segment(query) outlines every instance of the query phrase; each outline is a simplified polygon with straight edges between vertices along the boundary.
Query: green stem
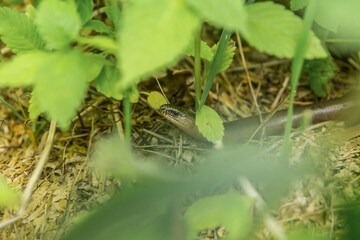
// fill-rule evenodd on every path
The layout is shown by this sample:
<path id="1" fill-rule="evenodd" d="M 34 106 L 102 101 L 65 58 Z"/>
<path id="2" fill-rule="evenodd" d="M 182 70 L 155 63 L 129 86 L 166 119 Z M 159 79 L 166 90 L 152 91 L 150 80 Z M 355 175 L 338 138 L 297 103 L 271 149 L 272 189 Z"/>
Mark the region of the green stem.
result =
<path id="1" fill-rule="evenodd" d="M 123 103 L 124 121 L 124 132 L 126 141 L 131 142 L 131 104 L 129 96 L 129 92 L 127 92 L 124 96 Z"/>
<path id="2" fill-rule="evenodd" d="M 9 104 L 1 97 L 0 96 L 0 101 L 4 103 L 8 108 L 10 108 L 13 113 L 20 119 L 24 122 L 27 120 L 22 116 Z"/>
<path id="3" fill-rule="evenodd" d="M 303 62 L 308 44 L 308 38 L 313 20 L 317 4 L 317 0 L 312 0 L 314 1 L 310 1 L 305 14 L 303 27 L 295 50 L 294 58 L 292 62 L 291 81 L 290 106 L 289 106 L 287 115 L 287 119 L 283 141 L 284 142 L 283 149 L 283 153 L 288 153 L 290 145 L 290 136 L 292 125 L 293 108 L 293 104 L 295 97 L 300 75 L 302 70 Z"/>
<path id="4" fill-rule="evenodd" d="M 202 83 L 201 78 L 201 62 L 200 51 L 200 47 L 201 39 L 200 41 L 201 35 L 201 28 L 200 31 L 196 32 L 195 37 L 195 95 L 196 109 L 198 109 L 201 97 L 201 87 Z"/>

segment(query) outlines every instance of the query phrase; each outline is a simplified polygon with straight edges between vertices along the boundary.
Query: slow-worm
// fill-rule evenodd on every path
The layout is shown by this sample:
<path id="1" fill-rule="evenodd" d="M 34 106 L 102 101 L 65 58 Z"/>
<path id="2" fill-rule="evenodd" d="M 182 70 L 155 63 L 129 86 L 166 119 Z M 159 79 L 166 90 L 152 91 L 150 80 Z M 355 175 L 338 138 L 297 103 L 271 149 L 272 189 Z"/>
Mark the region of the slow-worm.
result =
<path id="1" fill-rule="evenodd" d="M 294 106 L 293 123 L 293 127 L 298 127 L 305 110 L 311 110 L 312 114 L 312 123 L 317 123 L 332 120 L 349 120 L 348 118 L 353 117 L 350 115 L 358 115 L 355 113 L 359 113 L 360 101 L 350 97 L 341 98 L 319 102 L 308 106 Z M 206 141 L 195 124 L 195 113 L 185 109 L 167 104 L 161 106 L 159 110 L 160 114 L 176 126 L 188 134 L 197 139 Z M 224 122 L 224 141 L 232 141 L 245 140 L 252 136 L 253 134 L 260 125 L 260 121 L 258 116 L 252 116 L 250 117 L 228 122 Z M 275 112 L 274 114 L 264 125 L 267 135 L 272 135 L 281 133 L 284 129 L 287 119 L 287 109 L 286 109 Z M 359 122 L 360 118 L 352 119 L 351 123 Z M 263 116 L 264 120 L 268 114 L 264 114 Z"/>

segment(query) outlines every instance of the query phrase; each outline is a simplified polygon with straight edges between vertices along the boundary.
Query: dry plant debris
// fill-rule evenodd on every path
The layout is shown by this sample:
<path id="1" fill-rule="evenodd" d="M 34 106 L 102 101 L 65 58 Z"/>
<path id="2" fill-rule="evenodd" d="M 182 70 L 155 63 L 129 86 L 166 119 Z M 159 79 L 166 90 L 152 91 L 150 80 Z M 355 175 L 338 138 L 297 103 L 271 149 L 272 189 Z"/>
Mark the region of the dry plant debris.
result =
<path id="1" fill-rule="evenodd" d="M 56 133 L 53 149 L 22 220 L 1 230 L 0 239 L 50 239 L 60 237 L 66 227 L 70 224 L 71 218 L 100 204 L 109 198 L 113 192 L 121 186 L 120 180 L 108 178 L 91 168 L 91 158 L 90 135 L 94 136 L 93 142 L 100 137 L 111 133 L 118 126 L 115 122 L 122 118 L 119 104 L 102 96 L 89 93 L 80 114 L 81 119 L 75 117 L 71 131 Z M 337 234 L 342 220 L 336 218 L 336 211 L 340 210 L 342 198 L 337 200 L 336 196 L 343 196 L 349 199 L 357 198 L 359 194 L 359 138 L 352 139 L 334 144 L 325 157 L 318 162 L 316 167 L 322 169 L 319 178 L 310 179 L 305 177 L 293 186 L 293 190 L 283 201 L 282 205 L 273 214 L 278 222 L 286 229 L 294 225 L 304 225 L 318 230 L 331 229 L 331 234 Z M 206 164 L 202 157 L 210 148 L 208 144 L 198 144 L 161 119 L 144 101 L 140 100 L 133 108 L 133 142 L 135 150 L 145 156 L 153 156 L 164 159 L 175 167 L 179 165 L 187 167 L 191 170 L 199 164 Z M 5 120 L 0 132 L 0 171 L 6 178 L 8 183 L 20 192 L 24 189 L 38 160 L 43 140 L 39 137 L 37 147 L 28 140 L 27 129 L 4 105 L 0 105 L 0 118 Z M 289 62 L 269 57 L 246 46 L 244 48 L 250 75 L 261 111 L 269 111 L 288 95 L 289 89 Z M 252 115 L 255 111 L 251 98 L 247 81 L 237 53 L 236 60 L 227 72 L 219 76 L 209 97 L 208 103 L 221 114 L 225 121 Z M 191 107 L 193 103 L 193 77 L 192 73 L 193 63 L 190 58 L 186 58 L 176 66 L 158 76 L 161 84 L 171 103 Z M 301 161 L 300 156 L 323 149 L 321 139 L 325 138 L 330 139 L 338 135 L 321 127 L 294 139 L 294 156 L 291 160 L 296 167 L 296 161 Z M 351 66 L 341 62 L 344 71 L 337 74 L 334 80 L 331 97 L 344 95 L 356 80 Z M 19 111 L 17 97 L 23 107 L 28 108 L 28 97 L 22 89 L 6 89 L 2 92 L 4 98 Z M 298 91 L 297 102 L 312 102 L 317 101 L 309 89 L 307 83 L 301 82 Z M 138 85 L 142 91 L 159 90 L 153 78 Z M 0 220 L 6 220 L 15 214 L 16 206 L 11 209 L 0 210 Z M 227 231 L 220 227 L 215 229 L 218 233 L 214 235 L 214 231 L 203 233 L 204 239 L 213 239 Z M 258 239 L 270 239 L 269 231 L 265 228 L 258 231 Z M 275 145 L 279 138 L 274 137 L 262 143 L 269 146 Z"/>

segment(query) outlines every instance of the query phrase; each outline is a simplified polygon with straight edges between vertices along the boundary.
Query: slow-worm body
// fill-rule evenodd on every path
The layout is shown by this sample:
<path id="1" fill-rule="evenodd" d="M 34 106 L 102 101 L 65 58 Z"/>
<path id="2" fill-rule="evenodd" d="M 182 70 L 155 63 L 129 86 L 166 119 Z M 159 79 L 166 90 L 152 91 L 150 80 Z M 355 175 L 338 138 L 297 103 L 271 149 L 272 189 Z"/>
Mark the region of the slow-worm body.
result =
<path id="1" fill-rule="evenodd" d="M 360 105 L 360 101 L 349 97 L 345 97 L 336 99 L 318 102 L 318 103 L 306 106 L 295 106 L 292 120 L 294 129 L 298 127 L 305 110 L 311 110 L 312 114 L 312 123 L 317 123 L 332 120 L 347 120 L 354 115 L 358 115 Z M 161 106 L 159 111 L 162 116 L 191 136 L 200 140 L 206 140 L 198 130 L 195 124 L 195 113 L 185 109 L 167 104 Z M 231 141 L 245 140 L 251 137 L 260 125 L 260 121 L 258 116 L 252 116 L 250 117 L 228 122 L 224 122 L 224 141 L 230 142 Z M 267 135 L 279 134 L 283 132 L 287 119 L 287 109 L 276 111 L 273 115 L 264 125 L 265 129 Z M 352 124 L 356 121 L 359 122 L 360 118 L 350 120 Z M 263 114 L 263 118 L 264 120 L 268 114 Z"/>

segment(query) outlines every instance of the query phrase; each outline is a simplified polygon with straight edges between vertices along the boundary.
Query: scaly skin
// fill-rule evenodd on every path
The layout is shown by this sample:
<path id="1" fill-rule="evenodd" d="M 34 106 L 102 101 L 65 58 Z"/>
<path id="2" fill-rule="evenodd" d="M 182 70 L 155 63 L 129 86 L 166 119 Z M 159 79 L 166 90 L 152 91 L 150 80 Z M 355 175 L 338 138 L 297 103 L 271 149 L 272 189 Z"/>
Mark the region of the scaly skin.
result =
<path id="1" fill-rule="evenodd" d="M 305 110 L 311 110 L 312 114 L 312 123 L 317 123 L 332 120 L 346 120 L 352 124 L 360 122 L 359 112 L 360 108 L 360 100 L 348 97 L 344 97 L 332 100 L 324 101 L 308 106 L 295 106 L 293 117 L 293 127 L 298 127 L 302 116 Z M 165 118 L 191 136 L 202 141 L 207 141 L 198 130 L 195 124 L 195 113 L 182 108 L 167 104 L 160 107 L 160 112 Z M 260 121 L 257 115 L 250 117 L 224 123 L 225 132 L 224 137 L 224 142 L 231 142 L 248 139 L 260 125 Z M 287 119 L 287 109 L 276 112 L 264 126 L 268 135 L 278 134 L 283 132 Z M 263 119 L 265 119 L 267 114 L 263 114 Z M 357 118 L 349 119 L 353 117 Z"/>

